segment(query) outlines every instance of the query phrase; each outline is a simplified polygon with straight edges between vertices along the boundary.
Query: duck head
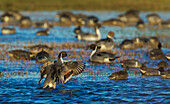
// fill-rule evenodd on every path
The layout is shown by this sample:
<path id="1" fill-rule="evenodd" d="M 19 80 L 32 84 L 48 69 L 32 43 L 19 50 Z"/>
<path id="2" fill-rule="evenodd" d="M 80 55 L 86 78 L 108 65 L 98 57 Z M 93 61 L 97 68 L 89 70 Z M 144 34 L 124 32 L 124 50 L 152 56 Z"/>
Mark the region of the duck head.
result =
<path id="1" fill-rule="evenodd" d="M 115 37 L 115 33 L 111 31 L 110 31 L 107 36 L 107 38 L 111 38 L 112 40 L 112 36 L 115 40 L 116 38 Z"/>
<path id="2" fill-rule="evenodd" d="M 81 29 L 81 27 L 79 25 L 78 27 L 74 29 L 74 33 L 78 34 L 82 32 Z"/>
<path id="3" fill-rule="evenodd" d="M 57 64 L 60 65 L 62 65 L 64 63 L 63 58 L 67 56 L 67 53 L 64 51 L 63 51 L 59 53 L 58 58 Z"/>
<path id="4" fill-rule="evenodd" d="M 63 51 L 59 53 L 58 58 L 63 58 L 67 56 L 67 53 L 64 51 Z"/>

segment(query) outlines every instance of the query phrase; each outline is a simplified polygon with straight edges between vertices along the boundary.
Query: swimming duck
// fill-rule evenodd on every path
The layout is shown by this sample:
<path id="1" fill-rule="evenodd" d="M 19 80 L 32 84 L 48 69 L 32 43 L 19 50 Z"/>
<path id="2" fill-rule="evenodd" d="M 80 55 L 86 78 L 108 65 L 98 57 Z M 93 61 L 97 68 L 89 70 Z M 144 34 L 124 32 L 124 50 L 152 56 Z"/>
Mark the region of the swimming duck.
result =
<path id="1" fill-rule="evenodd" d="M 15 23 L 16 22 L 16 18 L 12 15 L 8 13 L 5 13 L 0 16 L 0 21 L 6 23 Z"/>
<path id="2" fill-rule="evenodd" d="M 50 23 L 47 21 L 40 21 L 42 22 L 37 22 L 33 23 L 33 26 L 37 28 L 41 28 L 48 29 L 52 27 L 53 27 L 52 23 Z"/>
<path id="3" fill-rule="evenodd" d="M 85 26 L 89 27 L 93 27 L 97 25 L 98 25 L 98 21 L 99 21 L 97 17 L 95 16 L 88 16 L 88 17 L 83 19 L 82 22 L 86 23 L 85 24 Z"/>
<path id="4" fill-rule="evenodd" d="M 125 25 L 126 24 L 122 21 L 118 19 L 111 19 L 103 21 L 102 20 L 102 25 L 115 26 L 119 26 L 124 27 Z"/>
<path id="5" fill-rule="evenodd" d="M 126 50 L 136 49 L 136 46 L 133 42 L 133 40 L 125 39 L 120 45 L 119 47 L 121 48 L 119 49 Z"/>
<path id="6" fill-rule="evenodd" d="M 166 59 L 166 57 L 161 49 L 153 49 L 148 53 L 150 54 L 150 58 L 153 60 Z"/>
<path id="7" fill-rule="evenodd" d="M 16 33 L 16 29 L 15 28 L 3 27 L 1 30 L 1 34 L 6 35 L 15 34 Z"/>
<path id="8" fill-rule="evenodd" d="M 165 67 L 163 68 L 168 67 L 169 67 L 169 64 L 165 61 L 161 61 L 156 65 L 159 67 Z"/>
<path id="9" fill-rule="evenodd" d="M 165 71 L 161 76 L 163 77 L 161 78 L 170 79 L 170 70 Z"/>
<path id="10" fill-rule="evenodd" d="M 50 60 L 50 56 L 46 51 L 42 51 L 38 53 L 35 58 L 36 60 L 36 62 L 40 63 L 44 63 Z"/>
<path id="11" fill-rule="evenodd" d="M 5 12 L 8 13 L 12 15 L 16 18 L 17 21 L 19 21 L 23 16 L 19 11 L 11 10 Z"/>
<path id="12" fill-rule="evenodd" d="M 141 18 L 139 16 L 139 10 L 138 12 L 134 10 L 130 10 L 128 11 L 124 14 L 119 15 L 118 18 L 120 20 L 124 22 L 125 22 L 126 26 L 135 26 L 137 22 L 141 20 Z"/>
<path id="13" fill-rule="evenodd" d="M 50 32 L 49 29 L 45 29 L 47 30 L 41 30 L 36 32 L 36 35 L 40 36 L 45 35 L 43 36 L 48 36 L 49 32 Z"/>
<path id="14" fill-rule="evenodd" d="M 113 40 L 114 34 L 114 32 L 109 32 L 106 39 L 102 39 L 100 40 L 95 42 L 96 45 L 101 47 L 100 50 L 112 50 L 113 47 L 115 47 L 115 44 Z"/>
<path id="15" fill-rule="evenodd" d="M 5 11 L 1 16 L 1 21 L 3 22 L 12 23 L 16 23 L 22 18 L 22 14 L 21 14 L 17 11 Z"/>
<path id="16" fill-rule="evenodd" d="M 69 11 L 63 11 L 65 12 L 61 12 L 57 15 L 55 16 L 59 17 L 59 21 L 64 23 L 69 22 L 71 23 L 76 21 L 76 15 Z"/>
<path id="17" fill-rule="evenodd" d="M 131 9 L 125 12 L 126 16 L 128 14 L 139 16 L 140 11 L 139 10 Z"/>
<path id="18" fill-rule="evenodd" d="M 125 68 L 124 69 L 124 70 L 116 72 L 112 74 L 107 78 L 110 78 L 112 80 L 128 80 L 128 72 L 129 68 L 127 67 Z"/>
<path id="19" fill-rule="evenodd" d="M 164 73 L 164 69 L 165 68 L 161 67 L 157 69 L 152 68 L 148 68 L 147 66 L 143 64 L 141 68 L 140 69 L 141 74 L 145 76 L 156 76 L 160 75 Z"/>
<path id="20" fill-rule="evenodd" d="M 131 40 L 133 40 L 133 44 L 135 44 L 136 48 L 142 48 L 146 46 L 147 46 L 148 39 L 144 37 L 137 37 L 133 39 Z"/>
<path id="21" fill-rule="evenodd" d="M 111 63 L 116 59 L 120 57 L 118 56 L 114 56 L 116 55 L 111 53 L 105 52 L 98 52 L 98 51 L 101 47 L 98 46 L 94 44 L 91 44 L 90 46 L 90 50 L 91 48 L 93 50 L 90 56 L 90 60 L 91 62 L 104 63 Z"/>
<path id="22" fill-rule="evenodd" d="M 166 21 L 162 21 L 159 25 L 159 28 L 162 29 L 170 29 L 170 19 Z"/>
<path id="23" fill-rule="evenodd" d="M 62 52 L 60 53 L 59 53 L 57 62 L 56 62 L 53 64 L 49 66 L 47 66 L 46 71 L 45 69 L 41 75 L 41 77 L 45 75 L 46 74 L 47 76 L 44 82 L 44 84 L 43 88 L 47 88 L 48 87 L 52 88 L 52 86 L 55 90 L 56 84 L 56 83 L 60 84 L 60 83 L 64 84 L 65 83 L 73 76 L 77 75 L 81 73 L 85 67 L 85 64 L 86 63 L 73 61 L 63 62 L 62 56 L 63 57 L 64 54 L 64 57 L 67 56 L 66 52 Z M 42 78 L 41 78 L 39 82 L 40 82 Z"/>
<path id="24" fill-rule="evenodd" d="M 145 23 L 141 20 L 136 23 L 136 27 L 140 30 L 145 30 Z"/>
<path id="25" fill-rule="evenodd" d="M 20 60 L 29 60 L 34 59 L 35 55 L 35 54 L 32 53 L 24 50 L 11 50 L 13 51 L 8 51 L 8 55 L 13 59 Z"/>
<path id="26" fill-rule="evenodd" d="M 120 62 L 122 66 L 122 67 L 127 68 L 125 67 L 134 68 L 142 67 L 142 62 L 141 64 L 138 60 L 132 59 L 129 59 L 121 61 Z"/>
<path id="27" fill-rule="evenodd" d="M 161 49 L 162 46 L 161 43 L 157 37 L 150 37 L 148 40 L 147 44 L 148 48 L 153 49 Z"/>
<path id="28" fill-rule="evenodd" d="M 87 15 L 83 14 L 75 14 L 76 20 L 74 23 L 74 25 L 79 26 L 85 26 L 86 24 L 84 20 L 88 17 Z"/>
<path id="29" fill-rule="evenodd" d="M 30 17 L 23 16 L 20 20 L 19 23 L 20 23 L 20 27 L 23 28 L 27 28 L 31 27 L 32 23 L 31 19 L 30 18 Z"/>
<path id="30" fill-rule="evenodd" d="M 150 25 L 157 25 L 161 23 L 162 21 L 162 20 L 159 15 L 155 13 L 150 13 L 152 14 L 149 14 L 146 16 L 148 21 Z"/>
<path id="31" fill-rule="evenodd" d="M 42 51 L 46 51 L 47 53 L 51 53 L 53 50 L 54 49 L 46 45 L 38 44 L 39 45 L 35 45 L 28 47 L 29 51 L 36 54 Z"/>
<path id="32" fill-rule="evenodd" d="M 88 33 L 75 33 L 78 35 L 74 36 L 79 40 L 92 41 L 97 41 L 101 39 L 101 34 L 100 33 L 99 26 L 95 26 L 95 30 L 96 34 Z M 76 32 L 77 32 L 77 31 L 76 30 Z"/>

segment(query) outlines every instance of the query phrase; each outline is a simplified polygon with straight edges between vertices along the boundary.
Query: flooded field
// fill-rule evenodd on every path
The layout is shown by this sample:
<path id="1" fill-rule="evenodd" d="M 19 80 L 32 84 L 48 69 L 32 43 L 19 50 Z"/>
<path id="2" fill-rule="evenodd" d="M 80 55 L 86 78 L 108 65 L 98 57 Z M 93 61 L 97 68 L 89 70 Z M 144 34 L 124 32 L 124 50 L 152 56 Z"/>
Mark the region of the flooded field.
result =
<path id="1" fill-rule="evenodd" d="M 93 42 L 79 41 L 74 37 L 75 33 L 73 32 L 76 26 L 71 26 L 67 27 L 57 26 L 50 28 L 50 32 L 48 36 L 37 36 L 36 32 L 43 29 L 39 28 L 21 28 L 17 26 L 13 26 L 16 28 L 16 33 L 11 35 L 4 35 L 0 34 L 0 102 L 3 103 L 71 103 L 93 103 L 97 104 L 108 103 L 151 103 L 170 104 L 170 79 L 164 79 L 160 76 L 142 76 L 140 72 L 139 68 L 130 68 L 128 71 L 128 80 L 111 80 L 107 77 L 113 73 L 118 71 L 123 70 L 120 61 L 127 59 L 135 59 L 144 64 L 148 67 L 153 68 L 158 68 L 157 64 L 161 61 L 165 61 L 170 65 L 170 61 L 166 59 L 152 60 L 146 53 L 150 50 L 146 48 L 141 48 L 129 50 L 123 50 L 118 47 L 121 42 L 125 39 L 132 39 L 136 37 L 145 37 L 149 38 L 154 36 L 158 38 L 162 44 L 162 50 L 165 55 L 170 54 L 170 29 L 151 29 L 139 30 L 134 26 L 127 27 L 111 26 L 102 26 L 100 29 L 101 34 L 101 38 L 106 38 L 106 36 L 109 31 L 113 31 L 115 33 L 115 37 L 114 42 L 116 43 L 116 47 L 109 51 L 121 57 L 114 61 L 110 64 L 103 64 L 93 63 L 89 61 L 90 55 L 92 51 L 87 47 Z M 40 78 L 40 68 L 42 65 L 42 63 L 38 63 L 34 60 L 10 60 L 10 58 L 7 54 L 8 51 L 16 49 L 21 49 L 28 50 L 28 46 L 36 45 L 39 44 L 45 44 L 53 48 L 53 52 L 50 60 L 57 60 L 58 53 L 62 51 L 66 51 L 69 56 L 63 59 L 66 60 L 80 61 L 86 63 L 86 67 L 82 73 L 77 76 L 73 76 L 71 80 L 64 84 L 57 85 L 55 89 L 43 89 L 44 78 L 40 84 L 37 84 Z M 20 12 L 26 16 L 30 16 L 31 20 L 35 22 L 45 20 L 52 22 L 60 20 L 54 16 L 59 12 L 54 11 L 52 12 Z M 123 12 L 102 12 L 72 11 L 74 13 L 83 13 L 87 15 L 93 15 L 98 17 L 100 21 L 106 20 L 111 18 L 115 18 Z M 162 19 L 166 20 L 170 19 L 170 12 L 157 12 Z M 146 24 L 147 22 L 146 15 L 152 12 L 141 12 L 140 16 Z M 94 33 L 93 28 L 89 27 L 82 27 L 83 32 L 89 32 Z M 170 66 L 164 69 L 166 70 L 170 69 Z M 0 31 L 2 28 L 2 22 L 1 24 Z M 0 15 L 3 13 L 1 10 Z"/>

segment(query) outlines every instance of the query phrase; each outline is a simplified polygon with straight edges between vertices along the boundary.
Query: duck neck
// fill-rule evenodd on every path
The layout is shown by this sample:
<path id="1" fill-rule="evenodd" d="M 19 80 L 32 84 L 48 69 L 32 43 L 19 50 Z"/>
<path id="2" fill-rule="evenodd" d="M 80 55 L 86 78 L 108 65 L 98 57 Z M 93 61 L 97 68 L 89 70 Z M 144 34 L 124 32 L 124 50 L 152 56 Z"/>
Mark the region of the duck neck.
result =
<path id="1" fill-rule="evenodd" d="M 95 50 L 93 50 L 90 56 L 90 61 L 92 57 L 97 51 L 97 47 L 96 45 Z"/>
<path id="2" fill-rule="evenodd" d="M 112 39 L 113 41 L 113 38 L 112 37 L 108 35 L 107 37 L 108 39 Z"/>
<path id="3" fill-rule="evenodd" d="M 138 66 L 138 62 L 135 62 L 135 66 Z"/>
<path id="4" fill-rule="evenodd" d="M 62 58 L 62 53 L 58 58 L 58 62 L 56 62 L 60 65 L 62 65 L 64 62 Z"/>
<path id="5" fill-rule="evenodd" d="M 96 34 L 100 40 L 101 37 L 101 34 L 99 28 L 97 27 L 95 27 Z"/>

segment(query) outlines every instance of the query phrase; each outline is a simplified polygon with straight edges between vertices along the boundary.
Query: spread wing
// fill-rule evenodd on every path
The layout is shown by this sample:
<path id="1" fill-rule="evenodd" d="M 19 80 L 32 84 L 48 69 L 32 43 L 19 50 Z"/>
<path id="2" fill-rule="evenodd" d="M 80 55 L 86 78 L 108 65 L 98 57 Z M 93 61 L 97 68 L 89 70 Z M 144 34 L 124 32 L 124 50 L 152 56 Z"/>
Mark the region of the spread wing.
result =
<path id="1" fill-rule="evenodd" d="M 77 75 L 81 73 L 85 67 L 85 63 L 81 62 L 72 61 L 69 61 L 64 63 L 68 68 L 68 69 L 73 71 L 73 75 Z"/>
<path id="2" fill-rule="evenodd" d="M 44 83 L 44 87 L 45 86 L 52 82 L 53 84 L 54 82 L 59 84 L 61 83 L 63 84 L 67 82 L 71 77 L 71 76 L 76 75 L 77 75 L 82 72 L 85 67 L 85 63 L 73 61 L 68 61 L 70 62 L 64 62 L 64 64 L 60 66 L 54 64 L 54 65 L 47 66 L 50 67 L 48 72 L 43 72 L 47 74 L 47 77 Z"/>

